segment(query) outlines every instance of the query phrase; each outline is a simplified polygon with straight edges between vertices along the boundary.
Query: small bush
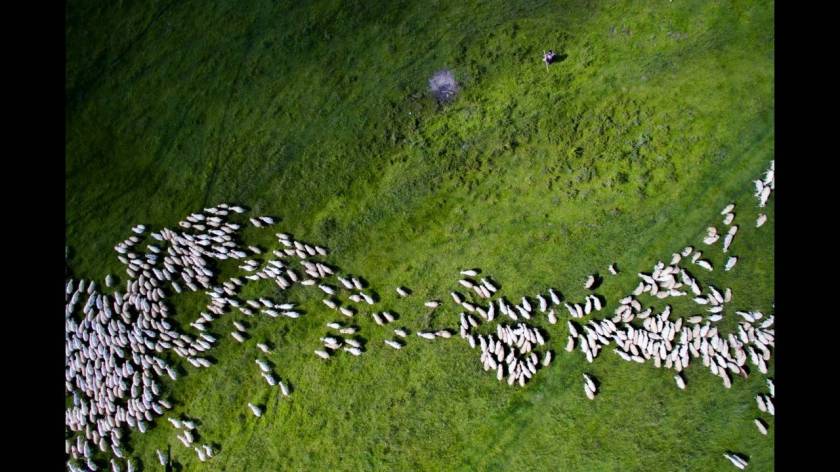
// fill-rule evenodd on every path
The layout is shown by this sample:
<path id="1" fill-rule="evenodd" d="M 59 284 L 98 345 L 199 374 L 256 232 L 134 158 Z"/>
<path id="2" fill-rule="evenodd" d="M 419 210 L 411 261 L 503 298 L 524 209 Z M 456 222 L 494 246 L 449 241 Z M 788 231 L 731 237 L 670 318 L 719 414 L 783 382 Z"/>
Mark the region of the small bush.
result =
<path id="1" fill-rule="evenodd" d="M 453 100 L 459 90 L 459 88 L 453 74 L 450 70 L 444 69 L 434 73 L 429 80 L 429 89 L 439 103 L 447 103 Z"/>

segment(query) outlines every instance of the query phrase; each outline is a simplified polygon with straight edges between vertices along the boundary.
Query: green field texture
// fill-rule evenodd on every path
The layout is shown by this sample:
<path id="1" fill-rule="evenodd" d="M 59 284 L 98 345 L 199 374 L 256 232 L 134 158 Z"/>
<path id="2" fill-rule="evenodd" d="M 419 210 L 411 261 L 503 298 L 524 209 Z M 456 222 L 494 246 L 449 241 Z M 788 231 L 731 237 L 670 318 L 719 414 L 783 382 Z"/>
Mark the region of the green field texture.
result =
<path id="1" fill-rule="evenodd" d="M 281 220 L 275 228 L 245 230 L 246 243 L 275 248 L 277 230 L 331 248 L 329 263 L 365 278 L 407 329 L 457 327 L 458 313 L 447 292 L 457 289 L 458 269 L 478 266 L 502 286 L 501 294 L 514 302 L 552 287 L 572 302 L 584 299 L 583 279 L 595 271 L 605 277 L 606 315 L 638 284 L 637 274 L 691 244 L 717 267 L 713 273 L 693 269 L 703 286 L 731 287 L 735 297 L 719 327 L 724 334 L 736 326 L 735 309 L 774 312 L 774 201 L 759 210 L 752 185 L 774 158 L 774 4 L 762 1 L 269 1 L 69 1 L 66 7 L 66 237 L 72 276 L 102 281 L 107 273 L 127 278 L 112 247 L 130 234 L 129 226 L 171 227 L 191 212 L 223 202 L 247 205 L 250 216 L 273 215 Z M 459 338 L 428 342 L 413 335 L 401 352 L 383 345 L 393 330 L 356 315 L 368 351 L 360 357 L 340 356 L 324 363 L 312 353 L 336 316 L 321 303 L 318 290 L 299 286 L 279 295 L 268 283 L 249 285 L 244 295 L 268 295 L 301 303 L 307 314 L 296 321 L 226 314 L 210 330 L 223 340 L 212 352 L 216 366 L 198 370 L 181 361 L 182 379 L 165 385 L 178 413 L 199 419 L 199 441 L 217 444 L 219 455 L 203 464 L 175 438 L 175 429 L 161 417 L 147 434 L 131 433 L 129 448 L 147 470 L 159 470 L 154 450 L 171 447 L 177 470 L 260 471 L 289 470 L 426 470 L 701 471 L 736 470 L 721 454 L 732 450 L 750 456 L 749 471 L 774 470 L 774 418 L 758 411 L 753 396 L 768 389 L 757 370 L 728 389 L 697 360 L 685 372 L 688 389 L 677 390 L 672 371 L 623 361 L 608 348 L 590 365 L 579 351 L 565 353 L 565 309 L 556 325 L 535 321 L 547 334 L 556 359 L 524 388 L 510 387 L 481 369 L 479 354 Z M 729 252 L 741 258 L 733 272 L 722 271 L 727 256 L 701 242 L 707 226 L 724 228 L 719 211 L 730 202 L 737 203 L 735 223 L 742 226 Z M 441 68 L 452 69 L 463 90 L 450 105 L 438 105 L 426 90 L 430 75 Z M 277 346 L 270 359 L 278 376 L 293 385 L 290 399 L 265 383 L 254 360 L 260 340 Z M 187 332 L 208 298 L 200 293 L 174 296 L 175 318 Z M 251 339 L 241 346 L 228 335 L 234 319 L 249 323 Z M 595 376 L 602 385 L 594 402 L 584 396 L 581 372 Z M 702 313 L 689 299 L 668 299 L 678 317 Z M 554 49 L 563 59 L 546 69 L 540 59 L 544 49 Z M 760 415 L 771 427 L 768 437 L 759 434 L 752 421 Z M 446 302 L 434 314 L 421 304 L 432 297 Z M 266 406 L 263 418 L 252 417 L 247 402 Z M 398 284 L 414 291 L 407 299 L 396 299 Z M 769 221 L 758 230 L 753 222 L 761 209 Z M 661 310 L 665 303 L 645 295 L 640 300 Z M 622 270 L 616 278 L 606 273 L 612 261 Z M 237 273 L 232 264 L 222 265 L 224 277 Z"/>

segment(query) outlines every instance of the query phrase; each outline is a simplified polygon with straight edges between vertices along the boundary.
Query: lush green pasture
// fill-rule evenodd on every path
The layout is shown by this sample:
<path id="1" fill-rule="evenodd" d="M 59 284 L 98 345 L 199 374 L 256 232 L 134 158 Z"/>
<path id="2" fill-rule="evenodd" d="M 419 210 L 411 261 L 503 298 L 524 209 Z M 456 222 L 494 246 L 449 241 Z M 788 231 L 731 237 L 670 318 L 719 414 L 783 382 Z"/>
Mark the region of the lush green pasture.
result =
<path id="1" fill-rule="evenodd" d="M 222 202 L 234 202 L 280 218 L 279 229 L 333 249 L 328 261 L 366 279 L 407 328 L 457 326 L 457 312 L 449 300 L 461 267 L 480 267 L 502 285 L 502 292 L 511 302 L 554 286 L 570 301 L 582 300 L 584 276 L 597 271 L 607 279 L 598 291 L 608 299 L 607 313 L 638 284 L 637 275 L 687 245 L 701 246 L 716 271 L 692 270 L 704 284 L 733 288 L 734 300 L 720 328 L 724 333 L 736 325 L 734 309 L 774 310 L 773 197 L 765 227 L 755 230 L 756 204 L 752 184 L 773 158 L 773 3 L 751 1 L 341 1 L 287 2 L 184 1 L 110 2 L 71 0 L 67 5 L 66 127 L 66 234 L 74 276 L 101 280 L 110 271 L 125 278 L 112 246 L 129 236 L 129 225 L 170 226 L 190 212 Z M 296 321 L 226 315 L 211 330 L 224 340 L 213 353 L 219 364 L 199 371 L 183 362 L 183 378 L 168 385 L 178 413 L 198 418 L 201 441 L 215 442 L 221 453 L 203 464 L 181 444 L 165 419 L 145 434 L 132 433 L 130 445 L 147 470 L 157 470 L 154 449 L 169 447 L 182 470 L 509 470 L 620 471 L 736 470 L 721 455 L 727 450 L 745 453 L 754 471 L 773 470 L 774 421 L 765 414 L 771 434 L 761 437 L 751 421 L 760 414 L 752 397 L 767 390 L 757 370 L 728 390 L 698 360 L 686 371 L 687 391 L 677 390 L 670 371 L 623 361 L 608 348 L 590 365 L 579 352 L 564 353 L 566 311 L 556 326 L 540 320 L 557 358 L 524 388 L 508 387 L 480 368 L 478 353 L 458 338 L 428 342 L 414 336 L 401 352 L 383 346 L 392 329 L 359 318 L 368 351 L 358 359 L 343 355 L 324 363 L 312 354 L 334 316 L 313 290 L 298 286 L 282 296 L 302 304 L 307 314 Z M 723 272 L 724 254 L 701 243 L 707 225 L 722 227 L 720 209 L 734 201 L 740 229 L 731 249 L 741 260 L 732 272 Z M 275 344 L 274 371 L 293 385 L 293 397 L 284 400 L 262 380 L 254 360 L 260 339 Z M 442 67 L 452 68 L 463 89 L 452 105 L 438 106 L 426 91 L 428 77 Z M 207 298 L 191 293 L 172 299 L 181 324 L 194 320 Z M 250 323 L 252 338 L 241 346 L 227 334 L 235 319 Z M 585 399 L 581 372 L 593 374 L 602 384 L 595 402 Z M 276 230 L 247 230 L 247 242 L 272 246 Z M 699 313 L 691 301 L 668 299 L 679 316 Z M 539 59 L 549 47 L 565 57 L 547 71 Z M 448 302 L 431 317 L 421 303 L 431 296 Z M 246 402 L 266 405 L 267 413 L 258 420 L 247 411 Z M 396 300 L 396 285 L 412 288 L 412 297 Z M 606 267 L 617 261 L 621 276 L 609 277 Z M 664 303 L 646 296 L 641 300 L 661 309 Z"/>

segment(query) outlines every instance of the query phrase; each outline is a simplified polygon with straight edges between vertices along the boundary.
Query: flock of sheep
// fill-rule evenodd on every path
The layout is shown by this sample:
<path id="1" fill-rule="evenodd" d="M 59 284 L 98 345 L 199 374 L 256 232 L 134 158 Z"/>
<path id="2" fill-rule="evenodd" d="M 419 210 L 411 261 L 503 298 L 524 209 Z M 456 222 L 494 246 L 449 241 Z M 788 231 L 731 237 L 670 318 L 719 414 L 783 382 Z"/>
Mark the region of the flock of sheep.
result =
<path id="1" fill-rule="evenodd" d="M 113 471 L 134 470 L 136 466 L 121 448 L 124 430 L 144 432 L 173 405 L 161 396 L 160 378 L 178 379 L 178 367 L 165 362 L 163 353 L 172 352 L 197 369 L 214 365 L 205 355 L 219 341 L 207 331 L 208 325 L 223 315 L 237 311 L 244 316 L 297 319 L 303 314 L 293 303 L 280 303 L 268 298 L 247 299 L 239 295 L 247 281 L 272 280 L 281 292 L 296 284 L 316 288 L 324 293 L 324 306 L 349 320 L 361 314 L 380 326 L 393 324 L 397 319 L 390 311 L 368 311 L 378 299 L 356 276 L 344 275 L 318 258 L 329 254 L 325 248 L 296 240 L 286 233 L 276 233 L 278 248 L 269 252 L 254 246 L 244 246 L 238 237 L 243 225 L 230 220 L 247 210 L 235 205 L 222 204 L 189 215 L 175 227 L 149 233 L 143 224 L 131 228 L 134 234 L 114 248 L 125 267 L 126 281 L 118 287 L 112 274 L 105 277 L 105 290 L 92 281 L 68 279 L 66 286 L 65 335 L 65 386 L 72 403 L 66 410 L 68 469 L 73 470 L 96 470 L 95 449 L 109 455 Z M 697 357 L 729 389 L 732 375 L 748 376 L 747 360 L 765 375 L 774 343 L 773 317 L 757 311 L 735 311 L 741 318 L 737 332 L 723 336 L 716 328 L 732 298 L 732 290 L 701 285 L 690 269 L 715 270 L 701 252 L 690 246 L 673 255 L 668 265 L 659 260 L 650 273 L 639 273 L 640 283 L 633 292 L 620 300 L 611 318 L 581 320 L 603 310 L 608 300 L 594 292 L 601 278 L 594 274 L 587 277 L 583 285 L 589 292 L 582 302 L 567 302 L 553 289 L 514 304 L 498 296 L 499 285 L 487 276 L 477 280 L 481 269 L 464 269 L 458 282 L 469 296 L 453 290 L 450 298 L 461 310 L 459 336 L 479 351 L 483 370 L 494 370 L 498 380 L 522 386 L 552 360 L 542 332 L 526 323 L 544 315 L 549 324 L 557 324 L 563 307 L 570 315 L 565 351 L 578 349 L 590 363 L 608 346 L 623 360 L 674 369 L 677 388 L 687 388 L 681 373 Z M 357 327 L 333 320 L 314 354 L 325 361 L 340 353 L 358 356 L 366 351 Z M 187 334 L 166 319 L 171 315 L 167 297 L 185 290 L 206 292 L 210 301 L 191 324 L 196 334 Z M 703 313 L 684 318 L 672 316 L 670 304 L 658 314 L 636 297 L 660 298 L 690 296 Z M 179 432 L 177 438 L 203 462 L 217 454 L 210 444 L 196 444 L 194 421 L 169 417 L 169 421 Z M 256 358 L 259 374 L 285 398 L 292 392 L 284 379 L 276 377 L 267 360 Z M 726 230 L 721 250 L 727 253 L 739 228 L 734 223 L 734 203 L 721 212 Z M 763 178 L 755 182 L 759 207 L 764 207 L 774 187 L 773 162 Z M 235 259 L 245 275 L 217 282 L 219 260 Z M 401 349 L 410 341 L 407 328 L 393 328 L 394 338 L 383 340 L 386 347 Z M 452 338 L 453 328 L 416 331 L 416 336 L 429 340 Z M 773 414 L 773 383 L 768 379 L 770 395 L 756 398 L 761 411 Z M 248 340 L 247 327 L 235 320 L 231 337 L 240 344 Z M 584 374 L 583 389 L 590 401 L 598 394 L 597 386 L 590 375 Z M 497 316 L 509 318 L 513 324 L 497 323 L 495 329 L 481 335 L 481 325 L 492 323 Z M 703 243 L 713 247 L 720 238 L 717 228 L 709 227 Z M 269 216 L 248 219 L 253 227 L 266 228 L 275 223 Z M 725 456 L 736 466 L 743 469 L 748 462 L 740 455 L 728 452 Z M 264 414 L 262 407 L 248 403 L 247 407 L 257 418 Z M 444 305 L 438 300 L 428 300 L 423 306 L 435 310 Z M 767 434 L 767 424 L 756 418 L 755 423 L 761 434 Z M 273 353 L 265 342 L 255 344 L 264 355 Z M 403 286 L 395 288 L 400 299 L 412 294 Z M 724 268 L 731 271 L 738 259 L 731 255 Z M 169 455 L 156 451 L 161 465 L 167 465 Z M 763 226 L 767 216 L 759 215 L 755 227 Z M 609 274 L 618 275 L 615 264 L 609 265 Z"/>

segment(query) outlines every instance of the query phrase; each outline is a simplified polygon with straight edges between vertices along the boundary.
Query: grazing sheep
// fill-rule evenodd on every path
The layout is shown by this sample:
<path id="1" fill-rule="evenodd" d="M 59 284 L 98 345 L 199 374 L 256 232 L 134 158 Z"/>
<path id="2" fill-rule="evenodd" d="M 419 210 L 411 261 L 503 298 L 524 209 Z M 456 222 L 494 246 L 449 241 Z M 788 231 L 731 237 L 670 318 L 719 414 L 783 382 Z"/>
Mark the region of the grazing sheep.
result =
<path id="1" fill-rule="evenodd" d="M 728 459 L 733 465 L 742 470 L 747 466 L 747 462 L 739 457 L 733 454 L 723 453 L 724 457 Z"/>
<path id="2" fill-rule="evenodd" d="M 343 349 L 352 355 L 357 356 L 361 355 L 362 351 L 359 348 L 346 346 Z"/>
<path id="3" fill-rule="evenodd" d="M 594 400 L 595 397 L 595 393 L 587 383 L 584 383 L 584 391 L 588 399 L 593 400 Z"/>
<path id="4" fill-rule="evenodd" d="M 738 260 L 738 258 L 734 256 L 732 256 L 727 259 L 725 266 L 725 271 L 729 271 L 734 267 Z"/>
<path id="5" fill-rule="evenodd" d="M 725 216 L 723 222 L 724 224 L 729 225 L 733 221 L 735 214 L 730 212 L 730 213 L 725 214 Z"/>
<path id="6" fill-rule="evenodd" d="M 398 350 L 402 348 L 403 345 L 399 342 L 395 340 L 386 339 L 384 342 L 387 345 L 393 348 Z"/>

